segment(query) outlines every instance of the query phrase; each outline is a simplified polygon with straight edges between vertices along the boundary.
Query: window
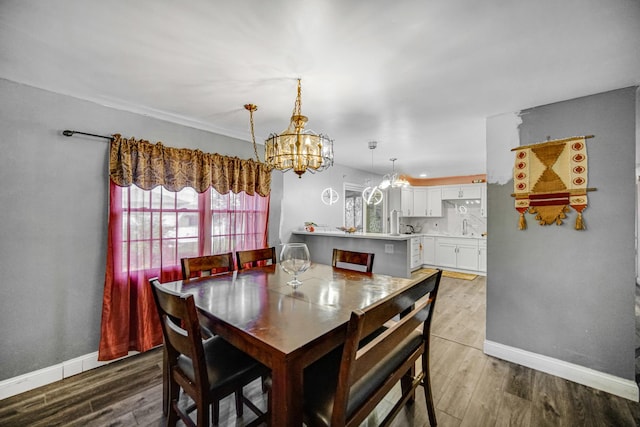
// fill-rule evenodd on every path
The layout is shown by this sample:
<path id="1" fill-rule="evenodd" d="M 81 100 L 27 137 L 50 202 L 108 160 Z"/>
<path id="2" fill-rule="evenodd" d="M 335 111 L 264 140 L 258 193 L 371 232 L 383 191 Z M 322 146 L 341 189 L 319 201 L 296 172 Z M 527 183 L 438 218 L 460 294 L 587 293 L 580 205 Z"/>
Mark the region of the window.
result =
<path id="1" fill-rule="evenodd" d="M 113 187 L 119 194 L 121 213 L 121 243 L 120 260 L 116 261 L 123 272 L 129 270 L 156 270 L 180 266 L 180 258 L 266 247 L 266 231 L 268 212 L 268 198 L 257 196 L 249 196 L 245 193 L 221 195 L 212 189 L 200 194 L 191 188 L 186 188 L 178 192 L 170 192 L 159 186 L 152 190 L 147 191 L 133 185 L 129 187 Z"/>
<path id="2" fill-rule="evenodd" d="M 241 250 L 263 248 L 267 246 L 266 233 L 268 221 L 269 198 L 256 195 L 250 196 L 243 192 L 236 194 L 230 192 L 226 195 L 222 195 L 210 188 L 211 212 L 207 232 L 211 242 L 207 246 L 212 254 Z"/>

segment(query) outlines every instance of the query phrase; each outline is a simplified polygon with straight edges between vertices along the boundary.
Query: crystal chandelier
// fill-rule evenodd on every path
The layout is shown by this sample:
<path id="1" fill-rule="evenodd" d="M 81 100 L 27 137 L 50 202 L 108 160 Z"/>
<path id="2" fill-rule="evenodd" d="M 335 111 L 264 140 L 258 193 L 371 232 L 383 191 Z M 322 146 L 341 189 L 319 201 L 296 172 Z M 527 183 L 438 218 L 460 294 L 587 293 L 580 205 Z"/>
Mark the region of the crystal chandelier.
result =
<path id="1" fill-rule="evenodd" d="M 301 80 L 298 78 L 297 95 L 290 123 L 287 129 L 279 134 L 271 134 L 265 142 L 265 163 L 273 168 L 285 172 L 292 169 L 300 178 L 307 171 L 313 172 L 322 171 L 333 165 L 333 140 L 322 134 L 318 134 L 304 128 L 308 118 L 301 114 Z M 255 137 L 253 133 L 253 127 L 252 112 L 258 108 L 252 104 L 248 104 L 244 107 L 251 112 L 251 130 L 255 151 Z"/>
<path id="2" fill-rule="evenodd" d="M 398 158 L 391 158 L 390 161 L 392 161 L 392 174 L 385 174 L 382 181 L 377 188 L 384 189 L 390 188 L 398 188 L 405 187 L 409 186 L 409 182 L 404 178 L 395 172 L 395 162 Z"/>

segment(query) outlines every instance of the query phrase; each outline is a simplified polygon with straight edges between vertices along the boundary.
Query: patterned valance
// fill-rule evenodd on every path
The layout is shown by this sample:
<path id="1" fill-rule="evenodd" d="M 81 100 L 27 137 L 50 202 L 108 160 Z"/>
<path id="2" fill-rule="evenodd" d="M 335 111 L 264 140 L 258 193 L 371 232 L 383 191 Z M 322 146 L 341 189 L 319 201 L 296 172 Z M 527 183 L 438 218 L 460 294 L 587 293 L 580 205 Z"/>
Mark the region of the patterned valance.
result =
<path id="1" fill-rule="evenodd" d="M 584 229 L 582 213 L 587 206 L 587 191 L 594 190 L 587 187 L 588 164 L 586 140 L 589 136 L 567 138 L 511 149 L 516 152 L 514 170 L 514 186 L 515 208 L 520 214 L 519 229 L 526 229 L 526 222 L 524 214 L 528 212 L 536 215 L 535 219 L 542 225 L 557 224 L 562 224 L 570 205 L 577 213 L 575 229 L 580 230 Z"/>
<path id="2" fill-rule="evenodd" d="M 179 191 L 186 187 L 191 187 L 201 194 L 210 186 L 221 194 L 245 192 L 250 195 L 256 193 L 264 197 L 270 193 L 271 169 L 265 164 L 252 160 L 207 153 L 197 150 L 166 147 L 160 142 L 153 144 L 145 140 L 125 139 L 118 134 L 114 134 L 110 149 L 110 178 L 116 185 L 126 187 L 134 184 L 142 189 L 149 190 L 160 185 L 170 191 Z"/>

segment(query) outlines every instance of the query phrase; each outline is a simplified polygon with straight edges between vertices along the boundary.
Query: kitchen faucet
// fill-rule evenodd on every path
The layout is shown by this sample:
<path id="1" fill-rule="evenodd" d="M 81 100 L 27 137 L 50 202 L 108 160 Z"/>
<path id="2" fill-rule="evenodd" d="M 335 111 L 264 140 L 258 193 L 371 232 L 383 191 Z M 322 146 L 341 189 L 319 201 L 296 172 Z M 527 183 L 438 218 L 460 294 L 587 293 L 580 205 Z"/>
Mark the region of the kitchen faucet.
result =
<path id="1" fill-rule="evenodd" d="M 468 223 L 467 225 L 467 220 L 465 217 L 462 222 L 462 235 L 467 235 L 467 229 Z"/>

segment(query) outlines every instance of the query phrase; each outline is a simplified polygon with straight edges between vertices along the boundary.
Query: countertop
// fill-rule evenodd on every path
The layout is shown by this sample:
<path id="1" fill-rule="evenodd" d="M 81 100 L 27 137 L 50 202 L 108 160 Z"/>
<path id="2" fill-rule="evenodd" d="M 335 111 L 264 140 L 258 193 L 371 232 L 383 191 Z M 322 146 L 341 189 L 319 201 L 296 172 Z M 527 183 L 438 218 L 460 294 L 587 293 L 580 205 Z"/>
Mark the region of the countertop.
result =
<path id="1" fill-rule="evenodd" d="M 321 236 L 330 237 L 347 238 L 366 239 L 385 240 L 404 241 L 409 240 L 412 236 L 416 236 L 416 234 L 411 235 L 407 234 L 394 235 L 377 233 L 369 233 L 359 232 L 349 233 L 338 231 L 316 231 L 312 232 L 299 230 L 301 231 L 293 231 L 292 234 L 300 235 Z"/>
<path id="2" fill-rule="evenodd" d="M 294 234 L 301 235 L 311 235 L 332 237 L 351 238 L 386 240 L 404 241 L 416 237 L 427 236 L 449 238 L 457 238 L 480 239 L 485 240 L 487 236 L 477 235 L 457 235 L 441 233 L 424 233 L 402 234 L 396 235 L 376 233 L 365 233 L 361 232 L 347 233 L 339 231 L 316 231 L 312 232 L 301 230 L 291 232 Z"/>

